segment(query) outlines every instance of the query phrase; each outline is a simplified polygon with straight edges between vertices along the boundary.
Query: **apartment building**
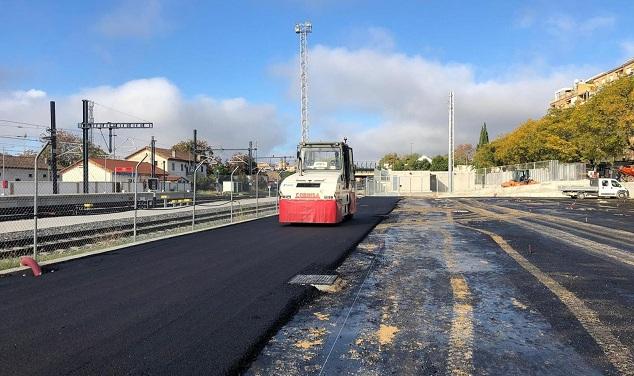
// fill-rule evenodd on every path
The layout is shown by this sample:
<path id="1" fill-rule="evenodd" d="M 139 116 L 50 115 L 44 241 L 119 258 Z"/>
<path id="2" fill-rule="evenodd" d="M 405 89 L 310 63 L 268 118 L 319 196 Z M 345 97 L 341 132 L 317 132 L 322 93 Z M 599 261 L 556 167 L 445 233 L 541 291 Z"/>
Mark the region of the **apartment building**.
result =
<path id="1" fill-rule="evenodd" d="M 634 57 L 620 66 L 609 71 L 598 74 L 585 80 L 575 80 L 573 87 L 569 87 L 560 89 L 556 92 L 554 100 L 550 102 L 550 108 L 554 108 L 559 109 L 572 107 L 577 104 L 585 102 L 604 86 L 622 77 L 630 76 L 634 76 Z"/>

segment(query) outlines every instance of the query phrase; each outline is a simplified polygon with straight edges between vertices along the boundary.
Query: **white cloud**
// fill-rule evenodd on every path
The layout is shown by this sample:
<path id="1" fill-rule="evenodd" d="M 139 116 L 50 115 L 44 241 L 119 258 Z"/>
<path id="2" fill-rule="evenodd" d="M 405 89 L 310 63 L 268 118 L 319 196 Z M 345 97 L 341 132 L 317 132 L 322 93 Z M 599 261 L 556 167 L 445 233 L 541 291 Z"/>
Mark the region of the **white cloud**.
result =
<path id="1" fill-rule="evenodd" d="M 446 139 L 448 92 L 453 89 L 456 94 L 456 143 L 475 143 L 482 123 L 486 121 L 492 135 L 509 131 L 528 118 L 537 118 L 544 114 L 555 90 L 563 86 L 569 86 L 574 78 L 586 76 L 578 70 L 566 68 L 565 72 L 542 75 L 515 66 L 510 72 L 503 72 L 498 80 L 476 81 L 472 67 L 466 64 L 443 63 L 405 54 L 365 49 L 355 50 L 317 46 L 311 50 L 309 94 L 310 98 L 311 134 L 314 139 L 340 139 L 348 136 L 358 158 L 376 158 L 387 152 L 409 152 L 411 142 L 416 151 L 426 154 L 446 153 Z M 279 74 L 287 76 L 292 83 L 289 90 L 293 98 L 298 88 L 296 66 L 295 61 L 274 69 Z M 341 114 L 357 114 L 358 120 L 342 119 Z"/>
<path id="2" fill-rule="evenodd" d="M 157 0 L 136 0 L 132 1 L 124 1 L 116 8 L 111 12 L 106 14 L 98 21 L 96 26 L 98 31 L 105 36 L 113 38 L 126 38 L 128 37 L 146 39 L 151 37 L 165 30 L 167 26 L 167 23 L 163 16 L 162 4 Z"/>
<path id="3" fill-rule="evenodd" d="M 191 138 L 193 129 L 197 128 L 199 137 L 214 145 L 228 148 L 245 147 L 250 140 L 257 141 L 263 153 L 286 143 L 286 130 L 283 122 L 275 107 L 267 104 L 254 104 L 243 98 L 217 99 L 206 96 L 200 96 L 193 98 L 185 98 L 174 84 L 164 78 L 153 78 L 129 81 L 119 86 L 103 86 L 85 89 L 75 94 L 62 98 L 57 98 L 57 127 L 77 129 L 77 123 L 81 122 L 81 99 L 89 99 L 95 101 L 94 116 L 96 122 L 115 121 L 135 121 L 146 120 L 154 122 L 154 130 L 119 130 L 118 142 L 122 143 L 126 138 L 131 137 L 134 141 L 128 143 L 122 153 L 149 143 L 150 136 L 155 135 L 159 145 L 169 146 L 181 140 Z M 49 123 L 48 101 L 52 100 L 44 92 L 36 90 L 0 94 L 0 119 L 9 119 L 45 125 Z M 33 130 L 29 136 L 37 136 L 39 130 Z"/>

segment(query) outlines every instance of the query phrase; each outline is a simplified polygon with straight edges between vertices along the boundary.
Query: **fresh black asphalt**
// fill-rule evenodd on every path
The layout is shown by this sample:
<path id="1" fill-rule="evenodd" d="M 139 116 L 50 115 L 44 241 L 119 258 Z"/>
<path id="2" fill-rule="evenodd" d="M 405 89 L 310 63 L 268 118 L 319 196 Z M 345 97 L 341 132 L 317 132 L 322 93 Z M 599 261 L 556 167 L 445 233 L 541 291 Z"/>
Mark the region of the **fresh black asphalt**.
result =
<path id="1" fill-rule="evenodd" d="M 237 373 L 249 362 L 263 344 L 313 292 L 312 288 L 288 285 L 288 280 L 298 273 L 332 271 L 347 254 L 396 204 L 395 198 L 366 198 L 359 201 L 359 212 L 353 219 L 336 226 L 281 226 L 274 217 L 154 242 L 58 264 L 39 278 L 17 274 L 0 277 L 0 373 L 4 375 L 168 374 L 172 375 Z"/>

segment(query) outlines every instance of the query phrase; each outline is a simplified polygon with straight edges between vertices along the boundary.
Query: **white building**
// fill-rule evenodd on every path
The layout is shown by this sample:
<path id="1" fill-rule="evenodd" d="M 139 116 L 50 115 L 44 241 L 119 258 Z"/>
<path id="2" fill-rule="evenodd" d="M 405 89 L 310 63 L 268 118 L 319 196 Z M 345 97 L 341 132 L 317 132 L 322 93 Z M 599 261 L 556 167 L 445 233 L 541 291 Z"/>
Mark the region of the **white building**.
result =
<path id="1" fill-rule="evenodd" d="M 89 181 L 96 182 L 132 182 L 134 177 L 134 169 L 137 163 L 133 161 L 98 158 L 89 158 L 88 173 Z M 82 161 L 78 161 L 60 172 L 61 180 L 65 182 L 79 182 L 83 181 L 83 165 Z M 139 165 L 138 171 L 139 177 L 139 182 L 145 182 L 151 175 L 151 164 L 144 162 Z M 161 181 L 165 171 L 156 167 L 156 177 Z M 178 180 L 180 177 L 166 176 L 166 181 L 171 181 Z"/>
<path id="2" fill-rule="evenodd" d="M 171 149 L 163 148 L 155 148 L 155 165 L 159 168 L 164 168 L 169 176 L 178 176 L 190 180 L 189 178 L 193 173 L 192 169 L 195 168 L 190 155 L 186 152 L 182 152 Z M 145 161 L 150 162 L 151 154 L 151 147 L 145 147 L 124 158 L 130 161 L 141 161 L 147 152 L 148 156 Z M 207 175 L 208 169 L 207 164 L 202 164 L 197 173 L 204 176 Z"/>
<path id="3" fill-rule="evenodd" d="M 13 181 L 34 181 L 34 157 L 28 156 L 13 156 L 4 154 L 0 160 L 0 180 Z M 38 180 L 43 180 L 41 181 L 49 180 L 49 168 L 43 157 L 38 162 Z"/>

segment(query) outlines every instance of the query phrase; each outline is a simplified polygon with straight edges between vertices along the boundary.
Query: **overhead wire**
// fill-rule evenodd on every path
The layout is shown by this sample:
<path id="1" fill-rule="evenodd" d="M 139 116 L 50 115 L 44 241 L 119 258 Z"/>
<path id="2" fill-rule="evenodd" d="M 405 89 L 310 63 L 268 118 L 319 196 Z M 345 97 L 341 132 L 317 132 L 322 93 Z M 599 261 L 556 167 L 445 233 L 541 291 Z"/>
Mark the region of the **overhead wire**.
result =
<path id="1" fill-rule="evenodd" d="M 41 128 L 47 128 L 49 127 L 41 124 L 40 124 L 24 122 L 11 120 L 4 119 L 0 119 L 0 122 L 4 122 L 14 124 L 18 124 L 23 125 L 36 127 Z"/>

